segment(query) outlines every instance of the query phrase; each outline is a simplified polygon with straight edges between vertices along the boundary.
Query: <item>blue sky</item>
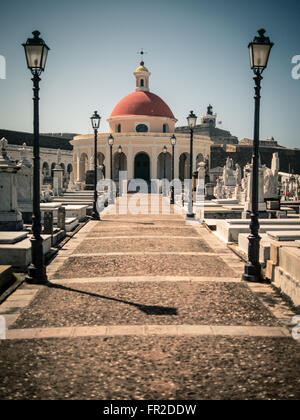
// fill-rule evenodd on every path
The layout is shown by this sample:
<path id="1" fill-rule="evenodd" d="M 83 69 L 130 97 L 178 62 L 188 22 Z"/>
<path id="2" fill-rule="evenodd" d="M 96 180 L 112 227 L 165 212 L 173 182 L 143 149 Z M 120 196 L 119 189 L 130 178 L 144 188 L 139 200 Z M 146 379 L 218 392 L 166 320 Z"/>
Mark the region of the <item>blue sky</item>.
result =
<path id="1" fill-rule="evenodd" d="M 143 59 L 151 72 L 150 89 L 166 101 L 179 121 L 177 125 L 184 125 L 189 111 L 193 109 L 199 117 L 205 111 L 208 104 L 212 104 L 219 120 L 223 120 L 222 128 L 227 129 L 240 138 L 253 136 L 253 84 L 247 46 L 260 27 L 264 27 L 274 44 L 262 84 L 261 125 L 261 138 L 274 136 L 282 146 L 300 147 L 298 122 L 300 115 L 300 79 L 295 80 L 291 78 L 292 57 L 300 54 L 300 33 L 299 28 L 300 2 L 293 0 L 279 1 L 217 0 L 213 1 L 191 0 L 187 2 L 180 0 L 61 0 L 43 1 L 27 0 L 2 3 L 0 13 L 0 54 L 6 58 L 6 80 L 0 80 L 0 128 L 32 132 L 32 86 L 21 43 L 37 28 L 50 48 L 46 70 L 42 76 L 40 96 L 40 128 L 42 132 L 70 132 L 91 133 L 89 117 L 96 108 L 102 116 L 101 131 L 108 132 L 108 126 L 106 121 L 116 103 L 124 96 L 133 91 L 135 86 L 133 72 L 141 59 L 137 53 L 142 48 L 149 53 Z"/>

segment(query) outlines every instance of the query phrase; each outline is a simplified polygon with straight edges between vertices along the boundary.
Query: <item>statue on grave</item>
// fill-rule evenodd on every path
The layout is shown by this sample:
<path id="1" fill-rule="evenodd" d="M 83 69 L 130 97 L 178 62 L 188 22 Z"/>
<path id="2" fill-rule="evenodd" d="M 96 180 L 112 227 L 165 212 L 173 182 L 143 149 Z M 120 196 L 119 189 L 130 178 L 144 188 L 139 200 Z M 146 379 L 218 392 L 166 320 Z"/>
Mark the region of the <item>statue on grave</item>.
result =
<path id="1" fill-rule="evenodd" d="M 279 184 L 278 180 L 279 162 L 278 153 L 273 153 L 271 167 L 271 169 L 267 168 L 264 164 L 264 198 L 268 199 L 275 198 L 273 199 L 277 199 L 279 198 L 278 193 L 278 188 Z"/>
<path id="2" fill-rule="evenodd" d="M 32 165 L 30 161 L 28 159 L 27 146 L 25 142 L 24 142 L 21 149 L 20 148 L 21 161 L 20 163 L 24 166 L 30 168 L 32 167 Z"/>
<path id="3" fill-rule="evenodd" d="M 8 143 L 7 139 L 3 137 L 0 141 L 1 150 L 1 154 L 4 159 L 8 158 L 7 157 L 7 152 L 6 150 Z"/>
<path id="4" fill-rule="evenodd" d="M 213 107 L 209 104 L 209 106 L 207 108 L 207 115 L 213 115 L 212 112 Z"/>
<path id="5" fill-rule="evenodd" d="M 241 168 L 238 163 L 234 166 L 236 167 L 235 174 L 236 185 L 240 185 L 241 181 Z"/>
<path id="6" fill-rule="evenodd" d="M 203 179 L 204 181 L 206 169 L 205 164 L 205 162 L 199 162 L 198 167 L 198 179 Z"/>
<path id="7" fill-rule="evenodd" d="M 222 199 L 224 195 L 223 181 L 221 177 L 219 177 L 216 182 L 216 186 L 214 188 L 214 196 L 218 199 Z"/>
<path id="8" fill-rule="evenodd" d="M 264 198 L 270 199 L 271 198 L 278 198 L 278 180 L 274 176 L 271 169 L 265 167 L 264 170 Z"/>
<path id="9" fill-rule="evenodd" d="M 232 159 L 228 157 L 226 161 L 226 163 L 223 169 L 223 180 L 224 186 L 235 186 L 236 184 L 235 176 L 235 172 L 233 168 L 233 161 Z"/>

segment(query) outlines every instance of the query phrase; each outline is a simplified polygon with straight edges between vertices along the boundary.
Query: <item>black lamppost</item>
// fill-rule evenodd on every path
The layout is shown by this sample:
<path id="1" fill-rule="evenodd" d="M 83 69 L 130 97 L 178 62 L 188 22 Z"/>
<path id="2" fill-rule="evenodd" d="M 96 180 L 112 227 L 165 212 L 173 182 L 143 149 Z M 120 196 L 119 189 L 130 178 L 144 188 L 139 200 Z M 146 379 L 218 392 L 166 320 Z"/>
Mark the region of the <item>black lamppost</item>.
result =
<path id="1" fill-rule="evenodd" d="M 113 166 L 112 151 L 114 142 L 114 138 L 111 133 L 108 138 L 108 142 L 110 149 L 110 176 L 111 182 L 110 199 L 110 200 L 111 205 L 114 201 L 113 192 L 113 188 L 112 184 L 113 180 Z"/>
<path id="2" fill-rule="evenodd" d="M 91 118 L 91 123 L 94 130 L 94 198 L 93 207 L 92 218 L 95 220 L 100 220 L 100 217 L 99 213 L 97 209 L 97 201 L 98 197 L 97 188 L 97 139 L 98 131 L 100 124 L 101 117 L 99 115 L 97 111 L 95 111 Z"/>
<path id="3" fill-rule="evenodd" d="M 121 169 L 121 161 L 122 147 L 123 146 L 119 145 L 118 150 L 119 159 L 119 163 L 118 168 L 119 166 L 119 172 Z"/>
<path id="4" fill-rule="evenodd" d="M 114 138 L 111 133 L 108 138 L 108 143 L 110 147 L 110 177 L 112 181 L 113 179 L 113 167 L 112 154 L 112 150 L 114 143 Z"/>
<path id="5" fill-rule="evenodd" d="M 39 37 L 40 33 L 39 31 L 33 31 L 33 38 L 28 38 L 25 44 L 22 44 L 25 50 L 27 65 L 33 76 L 33 90 L 34 94 L 33 98 L 34 110 L 33 120 L 34 138 L 34 143 L 33 152 L 34 156 L 33 173 L 33 205 L 32 228 L 31 247 L 32 257 L 32 261 L 29 267 L 26 281 L 30 283 L 40 284 L 47 283 L 46 268 L 44 264 L 43 245 L 43 240 L 41 236 L 41 222 L 40 199 L 40 157 L 39 134 L 39 83 L 41 79 L 39 77 L 45 68 L 49 48 L 41 38 Z"/>
<path id="6" fill-rule="evenodd" d="M 166 158 L 167 148 L 165 145 L 163 148 L 164 160 L 163 173 L 163 177 L 165 180 L 166 176 Z"/>
<path id="7" fill-rule="evenodd" d="M 193 134 L 194 128 L 196 125 L 197 116 L 191 111 L 188 117 L 187 116 L 188 125 L 190 129 L 190 153 L 189 172 L 190 184 L 189 197 L 188 212 L 187 217 L 190 218 L 194 218 L 193 207 L 193 196 L 192 185 L 193 165 Z"/>
<path id="8" fill-rule="evenodd" d="M 262 73 L 267 66 L 270 50 L 274 44 L 270 42 L 269 38 L 264 36 L 265 32 L 264 28 L 257 31 L 260 36 L 255 36 L 253 41 L 248 46 L 250 54 L 250 64 L 254 74 L 255 87 L 254 85 L 255 95 L 254 97 L 255 101 L 254 129 L 252 165 L 252 192 L 250 232 L 248 250 L 248 261 L 245 265 L 244 273 L 242 277 L 244 281 L 250 281 L 254 282 L 261 281 L 261 266 L 259 262 L 259 246 L 260 244 L 258 212 L 258 194 L 259 182 L 258 178 L 259 168 L 259 131 L 260 109 L 260 96 Z"/>
<path id="9" fill-rule="evenodd" d="M 171 199 L 170 204 L 175 204 L 174 191 L 174 151 L 176 143 L 176 136 L 173 134 L 170 139 L 170 141 L 172 148 L 172 161 L 171 178 L 172 183 L 171 190 Z"/>
<path id="10" fill-rule="evenodd" d="M 121 163 L 122 147 L 123 146 L 119 145 L 118 150 L 118 154 L 119 158 L 118 167 L 118 195 L 120 196 L 121 187 L 120 184 L 120 179 Z"/>

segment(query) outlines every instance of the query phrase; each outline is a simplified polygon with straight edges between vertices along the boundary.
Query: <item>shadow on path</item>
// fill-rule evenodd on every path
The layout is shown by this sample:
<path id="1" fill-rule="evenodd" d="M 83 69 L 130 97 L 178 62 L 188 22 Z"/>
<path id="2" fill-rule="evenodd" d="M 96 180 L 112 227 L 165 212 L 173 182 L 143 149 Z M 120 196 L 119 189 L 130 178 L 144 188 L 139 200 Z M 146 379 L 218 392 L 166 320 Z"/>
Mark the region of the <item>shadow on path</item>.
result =
<path id="1" fill-rule="evenodd" d="M 178 315 L 177 308 L 159 306 L 155 305 L 152 306 L 140 304 L 120 299 L 109 297 L 91 292 L 83 291 L 57 284 L 54 284 L 50 282 L 46 286 L 50 288 L 62 290 L 86 295 L 97 298 L 109 300 L 122 303 L 133 306 L 140 310 L 148 315 Z"/>

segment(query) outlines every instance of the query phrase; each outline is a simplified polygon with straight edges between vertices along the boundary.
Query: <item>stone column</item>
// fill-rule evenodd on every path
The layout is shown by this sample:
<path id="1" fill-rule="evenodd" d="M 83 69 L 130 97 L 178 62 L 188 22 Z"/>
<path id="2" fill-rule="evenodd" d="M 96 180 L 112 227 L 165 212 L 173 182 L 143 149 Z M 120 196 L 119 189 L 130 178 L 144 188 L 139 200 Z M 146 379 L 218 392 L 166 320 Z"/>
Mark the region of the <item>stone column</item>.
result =
<path id="1" fill-rule="evenodd" d="M 134 165 L 133 154 L 132 145 L 128 145 L 127 165 L 127 169 L 128 179 L 129 180 L 134 178 Z"/>
<path id="2" fill-rule="evenodd" d="M 80 180 L 80 158 L 78 154 L 77 153 L 76 162 L 76 182 L 79 182 Z"/>
<path id="3" fill-rule="evenodd" d="M 63 170 L 61 167 L 57 167 L 57 165 L 53 171 L 53 191 L 55 196 L 59 196 L 62 195 L 63 189 Z"/>
<path id="4" fill-rule="evenodd" d="M 175 144 L 174 159 L 174 175 L 175 179 L 178 179 L 179 177 L 179 154 L 177 148 L 176 150 L 176 146 Z"/>
<path id="5" fill-rule="evenodd" d="M 158 179 L 158 157 L 159 153 L 157 153 L 157 148 L 156 146 L 152 146 L 150 160 L 150 179 Z"/>
<path id="6" fill-rule="evenodd" d="M 33 168 L 31 162 L 28 160 L 27 155 L 26 143 L 23 143 L 23 147 L 20 152 L 21 156 L 21 163 L 20 161 L 21 169 L 17 172 L 16 177 L 17 199 L 19 209 L 22 213 L 23 219 L 25 223 L 31 223 L 32 219 L 33 205 L 32 207 L 33 199 Z"/>

